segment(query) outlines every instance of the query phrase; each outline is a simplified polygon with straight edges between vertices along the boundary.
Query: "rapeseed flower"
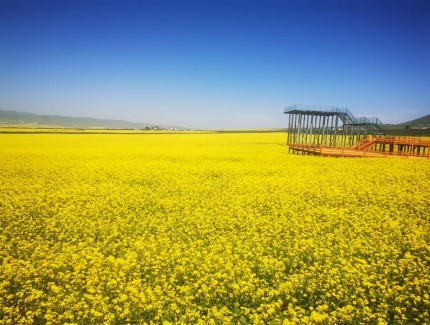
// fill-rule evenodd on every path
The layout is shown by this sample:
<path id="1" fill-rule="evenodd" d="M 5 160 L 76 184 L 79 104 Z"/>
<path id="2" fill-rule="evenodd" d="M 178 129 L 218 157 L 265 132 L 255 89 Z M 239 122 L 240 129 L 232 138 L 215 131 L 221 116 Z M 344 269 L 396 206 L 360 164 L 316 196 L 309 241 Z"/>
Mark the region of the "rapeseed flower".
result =
<path id="1" fill-rule="evenodd" d="M 340 159 L 289 155 L 284 133 L 258 133 L 210 134 L 54 134 L 2 134 L 0 150 L 0 318 L 4 324 L 61 323 L 204 324 L 244 323 L 267 324 L 328 323 L 429 323 L 430 297 L 430 209 L 430 166 L 428 161 L 400 159 Z"/>

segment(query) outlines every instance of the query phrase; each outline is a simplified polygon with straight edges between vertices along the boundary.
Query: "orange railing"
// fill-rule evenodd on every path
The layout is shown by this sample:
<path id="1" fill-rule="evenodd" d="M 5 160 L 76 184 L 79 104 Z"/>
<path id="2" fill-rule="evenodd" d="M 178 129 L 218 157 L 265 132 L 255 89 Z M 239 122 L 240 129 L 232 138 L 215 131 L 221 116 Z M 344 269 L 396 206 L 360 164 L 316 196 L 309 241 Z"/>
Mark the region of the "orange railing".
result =
<path id="1" fill-rule="evenodd" d="M 377 143 L 403 144 L 408 145 L 413 145 L 430 146 L 430 140 L 427 140 L 415 137 L 408 137 L 380 136 L 376 136 L 375 139 Z"/>

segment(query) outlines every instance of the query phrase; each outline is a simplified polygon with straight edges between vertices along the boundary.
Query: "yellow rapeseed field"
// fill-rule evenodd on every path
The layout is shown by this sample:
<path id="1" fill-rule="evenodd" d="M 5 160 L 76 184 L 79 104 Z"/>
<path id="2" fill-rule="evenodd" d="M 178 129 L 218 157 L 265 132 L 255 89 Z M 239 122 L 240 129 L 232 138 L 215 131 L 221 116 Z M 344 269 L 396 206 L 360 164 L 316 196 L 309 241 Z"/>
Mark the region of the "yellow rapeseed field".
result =
<path id="1" fill-rule="evenodd" d="M 227 324 L 231 323 L 276 324 L 312 323 L 317 324 L 345 324 L 430 323 L 430 161 L 407 159 L 361 159 L 308 157 L 288 154 L 285 133 L 253 133 L 215 134 L 0 134 L 0 323 L 5 324 L 95 324 L 177 323 Z"/>

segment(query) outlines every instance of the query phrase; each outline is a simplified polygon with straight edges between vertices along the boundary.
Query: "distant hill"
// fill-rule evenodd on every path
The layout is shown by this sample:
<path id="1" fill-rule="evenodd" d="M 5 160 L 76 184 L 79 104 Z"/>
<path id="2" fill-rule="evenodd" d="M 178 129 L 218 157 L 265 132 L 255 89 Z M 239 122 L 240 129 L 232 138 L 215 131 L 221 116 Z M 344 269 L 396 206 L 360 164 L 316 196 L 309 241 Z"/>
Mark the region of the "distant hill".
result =
<path id="1" fill-rule="evenodd" d="M 101 119 L 85 117 L 71 117 L 56 115 L 41 115 L 29 113 L 13 111 L 0 111 L 0 126 L 11 126 L 34 127 L 53 127 L 76 128 L 93 129 L 91 128 L 110 129 L 152 129 L 156 128 L 165 129 L 171 129 L 173 128 L 182 130 L 187 128 L 175 126 L 166 126 L 151 124 L 130 122 L 128 121 L 108 119 Z"/>
<path id="2" fill-rule="evenodd" d="M 426 126 L 430 127 L 430 114 L 425 116 L 424 116 L 417 119 L 406 122 L 400 124 L 398 125 L 421 126 Z"/>
<path id="3" fill-rule="evenodd" d="M 430 136 L 430 114 L 419 118 L 398 124 L 387 124 L 382 127 L 384 133 L 390 135 L 413 136 Z"/>

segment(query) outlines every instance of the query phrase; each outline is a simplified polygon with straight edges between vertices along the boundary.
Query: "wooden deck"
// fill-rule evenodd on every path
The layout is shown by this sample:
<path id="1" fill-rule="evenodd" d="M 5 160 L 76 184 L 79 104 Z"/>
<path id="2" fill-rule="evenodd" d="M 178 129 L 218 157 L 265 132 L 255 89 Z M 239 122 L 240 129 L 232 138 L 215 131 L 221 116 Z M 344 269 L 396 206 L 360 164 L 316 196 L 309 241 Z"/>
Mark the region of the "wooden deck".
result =
<path id="1" fill-rule="evenodd" d="M 358 145 L 350 148 L 346 148 L 298 144 L 290 144 L 289 151 L 297 154 L 301 154 L 325 156 L 352 157 L 377 157 L 386 158 L 390 157 L 430 159 L 430 141 L 424 139 L 412 137 L 367 137 L 362 139 Z"/>

